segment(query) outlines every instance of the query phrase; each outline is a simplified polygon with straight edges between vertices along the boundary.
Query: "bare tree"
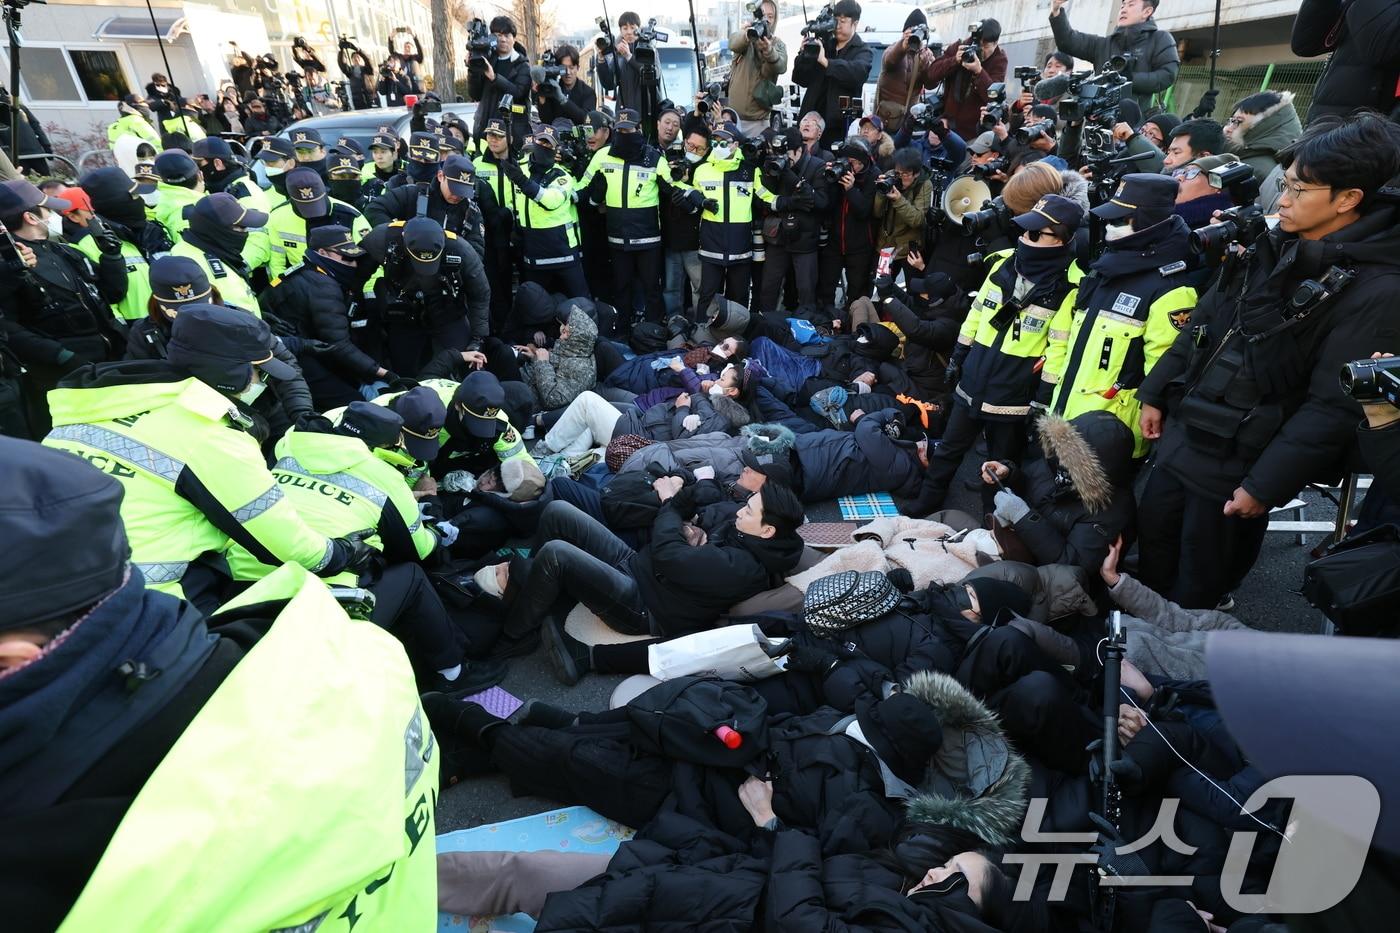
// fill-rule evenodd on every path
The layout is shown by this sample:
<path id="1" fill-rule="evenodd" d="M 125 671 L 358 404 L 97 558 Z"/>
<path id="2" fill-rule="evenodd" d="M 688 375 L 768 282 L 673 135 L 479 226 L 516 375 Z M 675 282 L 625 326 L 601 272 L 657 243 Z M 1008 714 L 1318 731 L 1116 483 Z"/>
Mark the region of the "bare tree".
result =
<path id="1" fill-rule="evenodd" d="M 535 60 L 544 49 L 550 46 L 557 31 L 557 21 L 555 15 L 546 5 L 545 0 L 502 0 L 493 5 L 498 9 L 511 17 L 519 33 L 518 39 L 525 48 L 529 60 Z"/>
<path id="2" fill-rule="evenodd" d="M 444 102 L 451 102 L 455 95 L 455 31 L 453 19 L 449 10 L 449 0 L 431 0 L 430 7 L 432 26 L 432 71 L 435 91 Z"/>

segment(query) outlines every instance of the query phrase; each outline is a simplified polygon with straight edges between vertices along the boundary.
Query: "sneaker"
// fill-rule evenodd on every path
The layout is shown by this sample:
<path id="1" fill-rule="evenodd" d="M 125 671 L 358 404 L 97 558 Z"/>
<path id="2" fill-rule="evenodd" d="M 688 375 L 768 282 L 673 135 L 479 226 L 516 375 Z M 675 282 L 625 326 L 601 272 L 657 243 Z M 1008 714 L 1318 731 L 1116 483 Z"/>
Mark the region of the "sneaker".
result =
<path id="1" fill-rule="evenodd" d="M 451 698 L 462 697 L 481 692 L 499 684 L 507 674 L 508 668 L 504 662 L 497 660 L 476 660 L 463 662 L 461 670 L 456 678 L 450 680 L 435 671 L 431 676 L 432 686 L 428 692 L 437 693 Z"/>
<path id="2" fill-rule="evenodd" d="M 563 621 L 549 619 L 541 626 L 541 638 L 545 651 L 558 680 L 565 685 L 571 686 L 577 684 L 583 674 L 592 669 L 590 647 L 566 633 Z"/>
<path id="3" fill-rule="evenodd" d="M 538 699 L 530 699 L 523 705 L 523 714 L 518 721 L 518 725 L 527 725 L 553 729 L 559 729 L 574 725 L 577 721 L 577 715 L 561 707 L 555 706 Z"/>
<path id="4" fill-rule="evenodd" d="M 1237 604 L 1232 594 L 1228 593 L 1220 599 L 1215 611 L 1226 612 L 1232 612 Z"/>
<path id="5" fill-rule="evenodd" d="M 494 660 L 521 657 L 531 654 L 540 646 L 541 638 L 538 631 L 532 631 L 526 635 L 516 638 L 512 638 L 503 634 L 495 641 L 487 657 Z"/>

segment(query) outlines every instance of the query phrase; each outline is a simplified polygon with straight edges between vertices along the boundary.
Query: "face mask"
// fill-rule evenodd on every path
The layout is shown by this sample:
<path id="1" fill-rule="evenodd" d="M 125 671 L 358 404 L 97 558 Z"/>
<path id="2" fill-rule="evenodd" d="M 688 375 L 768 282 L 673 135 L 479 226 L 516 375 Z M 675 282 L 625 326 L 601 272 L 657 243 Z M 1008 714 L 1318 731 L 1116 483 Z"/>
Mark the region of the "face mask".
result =
<path id="1" fill-rule="evenodd" d="M 233 396 L 235 400 L 245 405 L 251 405 L 266 389 L 265 375 L 260 372 L 256 372 L 253 380 L 247 388 Z"/>
<path id="2" fill-rule="evenodd" d="M 330 191 L 332 197 L 353 205 L 361 193 L 361 185 L 357 179 L 341 180 L 331 180 Z"/>
<path id="3" fill-rule="evenodd" d="M 438 165 L 434 163 L 426 163 L 411 161 L 406 166 L 408 177 L 416 183 L 430 182 L 434 179 L 438 171 Z"/>
<path id="4" fill-rule="evenodd" d="M 642 136 L 636 132 L 625 133 L 618 132 L 611 146 L 612 154 L 617 157 L 625 160 L 637 157 L 642 152 L 644 144 Z"/>
<path id="5" fill-rule="evenodd" d="M 63 218 L 61 214 L 50 210 L 46 215 L 45 222 L 50 236 L 58 237 L 63 235 Z"/>
<path id="6" fill-rule="evenodd" d="M 282 167 L 274 167 L 269 165 L 265 168 L 266 174 L 270 177 L 276 177 L 284 175 L 287 170 Z"/>
<path id="7" fill-rule="evenodd" d="M 716 146 L 710 151 L 717 161 L 727 161 L 733 156 L 733 146 Z"/>
<path id="8" fill-rule="evenodd" d="M 545 168 L 554 164 L 555 160 L 555 156 L 553 151 L 541 146 L 531 148 L 529 155 L 529 161 L 532 166 L 538 168 Z"/>
<path id="9" fill-rule="evenodd" d="M 712 398 L 718 398 L 725 397 L 726 388 L 717 381 L 710 386 L 708 393 Z"/>
<path id="10" fill-rule="evenodd" d="M 1105 229 L 1105 239 L 1109 242 L 1125 238 L 1134 232 L 1133 228 L 1129 222 L 1109 225 Z"/>
<path id="11" fill-rule="evenodd" d="M 684 155 L 685 159 L 688 163 L 695 164 L 701 162 L 704 158 L 704 156 L 687 150 Z"/>

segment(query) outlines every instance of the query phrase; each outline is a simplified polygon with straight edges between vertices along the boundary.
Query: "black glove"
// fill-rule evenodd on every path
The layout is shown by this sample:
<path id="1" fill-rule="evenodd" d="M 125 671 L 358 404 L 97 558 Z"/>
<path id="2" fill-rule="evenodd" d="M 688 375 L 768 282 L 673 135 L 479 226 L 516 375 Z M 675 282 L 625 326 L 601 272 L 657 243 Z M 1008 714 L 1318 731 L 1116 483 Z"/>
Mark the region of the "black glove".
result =
<path id="1" fill-rule="evenodd" d="M 106 256 L 121 256 L 121 240 L 109 229 L 103 226 L 99 232 L 91 228 L 91 233 L 100 252 Z"/>
<path id="2" fill-rule="evenodd" d="M 792 209 L 792 196 L 788 195 L 780 195 L 774 198 L 772 206 L 773 213 L 783 213 Z"/>
<path id="3" fill-rule="evenodd" d="M 801 645 L 791 650 L 787 655 L 787 670 L 824 675 L 840 661 L 839 657 L 832 647 L 819 643 Z"/>
<path id="4" fill-rule="evenodd" d="M 320 355 L 329 352 L 333 349 L 333 345 L 328 342 L 314 339 L 305 338 L 301 340 L 300 352 L 312 356 Z"/>
<path id="5" fill-rule="evenodd" d="M 1190 116 L 1197 119 L 1207 117 L 1213 113 L 1216 105 L 1216 100 L 1219 94 L 1219 89 L 1212 88 L 1204 92 L 1198 104 Z"/>
<path id="6" fill-rule="evenodd" d="M 521 185 L 525 179 L 525 174 L 523 169 L 520 164 L 512 159 L 508 158 L 500 163 L 499 171 L 509 180 L 517 185 Z"/>
<path id="7" fill-rule="evenodd" d="M 677 206 L 692 205 L 698 207 L 702 201 L 703 197 L 700 192 L 689 189 L 673 186 L 670 193 L 670 198 L 672 203 Z"/>
<path id="8" fill-rule="evenodd" d="M 716 199 L 710 198 L 704 198 L 703 205 L 704 210 L 712 213 L 716 213 L 719 211 L 720 205 Z"/>
<path id="9" fill-rule="evenodd" d="M 945 369 L 944 375 L 945 385 L 948 391 L 952 391 L 960 380 L 962 372 L 962 366 L 957 362 L 950 362 Z"/>
<path id="10" fill-rule="evenodd" d="M 337 552 L 344 555 L 342 564 L 335 572 L 348 571 L 358 575 L 370 569 L 379 552 L 366 543 L 365 539 L 377 533 L 374 529 L 365 529 L 333 540 Z M 336 566 L 333 561 L 328 568 Z"/>
<path id="11" fill-rule="evenodd" d="M 791 196 L 791 210 L 810 211 L 815 208 L 815 196 L 813 191 L 805 186 L 801 186 Z"/>

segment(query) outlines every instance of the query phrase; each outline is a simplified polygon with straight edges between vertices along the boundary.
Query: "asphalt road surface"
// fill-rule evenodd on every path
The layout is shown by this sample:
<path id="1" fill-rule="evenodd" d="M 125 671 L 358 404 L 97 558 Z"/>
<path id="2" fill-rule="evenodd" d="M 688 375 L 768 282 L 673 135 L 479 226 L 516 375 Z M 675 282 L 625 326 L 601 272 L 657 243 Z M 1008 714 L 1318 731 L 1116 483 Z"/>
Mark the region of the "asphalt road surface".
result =
<path id="1" fill-rule="evenodd" d="M 1259 561 L 1236 595 L 1235 617 L 1258 630 L 1317 634 L 1322 630 L 1324 618 L 1299 596 L 1303 567 L 1322 536 L 1312 534 L 1300 548 L 1293 534 L 1269 534 Z M 529 797 L 513 797 L 507 780 L 499 774 L 474 778 L 442 791 L 437 814 L 437 831 L 441 833 L 514 818 L 559 807 L 559 802 Z M 523 700 L 537 698 L 554 705 L 577 710 L 599 710 L 607 708 L 610 694 L 623 677 L 588 674 L 572 689 L 558 683 L 542 652 L 513 661 L 502 687 Z M 975 476 L 974 456 L 968 456 L 946 506 L 977 513 L 978 496 L 965 484 Z M 1337 509 L 1320 494 L 1309 490 L 1301 497 L 1309 503 L 1305 519 L 1332 522 Z"/>

